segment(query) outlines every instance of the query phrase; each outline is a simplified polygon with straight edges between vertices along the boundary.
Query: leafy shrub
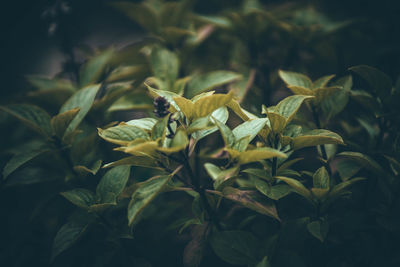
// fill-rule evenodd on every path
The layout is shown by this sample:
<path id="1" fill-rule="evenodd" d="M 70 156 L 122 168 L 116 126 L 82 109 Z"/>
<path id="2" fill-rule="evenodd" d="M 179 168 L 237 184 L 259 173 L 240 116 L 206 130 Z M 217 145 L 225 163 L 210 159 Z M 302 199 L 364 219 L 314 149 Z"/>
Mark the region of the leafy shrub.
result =
<path id="1" fill-rule="evenodd" d="M 12 132 L 5 145 L 2 190 L 6 196 L 16 194 L 21 202 L 10 206 L 22 210 L 9 221 L 16 222 L 4 240 L 10 244 L 1 256 L 5 261 L 21 256 L 18 267 L 26 263 L 37 252 L 36 264 L 57 266 L 188 266 L 398 266 L 400 259 L 395 253 L 399 234 L 398 197 L 399 181 L 399 113 L 400 87 L 385 74 L 374 68 L 363 65 L 353 67 L 342 77 L 327 75 L 314 80 L 303 74 L 278 68 L 307 69 L 298 62 L 302 49 L 313 50 L 350 23 L 336 23 L 312 9 L 295 6 L 276 5 L 273 9 L 265 9 L 256 1 L 244 1 L 243 7 L 225 10 L 217 16 L 206 16 L 193 13 L 191 1 L 173 2 L 148 1 L 138 4 L 118 1 L 112 5 L 148 31 L 151 38 L 119 49 L 111 48 L 91 52 L 72 79 L 63 78 L 68 71 L 54 77 L 27 76 L 31 88 L 23 100 L 2 107 L 2 128 Z M 35 227 L 24 231 L 20 219 Z"/>

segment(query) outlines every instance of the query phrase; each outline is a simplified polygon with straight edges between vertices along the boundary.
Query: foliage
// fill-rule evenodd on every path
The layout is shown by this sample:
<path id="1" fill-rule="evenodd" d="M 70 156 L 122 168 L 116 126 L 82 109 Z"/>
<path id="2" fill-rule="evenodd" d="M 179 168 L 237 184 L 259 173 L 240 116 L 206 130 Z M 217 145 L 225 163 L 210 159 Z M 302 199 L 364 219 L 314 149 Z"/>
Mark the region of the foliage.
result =
<path id="1" fill-rule="evenodd" d="M 348 26 L 349 22 L 334 22 L 313 10 L 294 5 L 265 8 L 257 1 L 243 1 L 243 5 L 211 16 L 196 14 L 191 1 L 169 2 L 148 0 L 141 3 L 113 2 L 113 6 L 146 30 L 151 38 L 119 49 L 113 48 L 101 49 L 89 56 L 72 79 L 63 79 L 63 73 L 52 78 L 28 75 L 27 79 L 32 88 L 23 100 L 1 106 L 2 130 L 14 133 L 7 137 L 2 156 L 4 162 L 1 189 L 4 194 L 19 194 L 24 218 L 10 218 L 10 222 L 17 221 L 18 238 L 5 238 L 10 242 L 0 259 L 7 260 L 7 253 L 16 256 L 28 251 L 21 259 L 22 265 L 33 249 L 22 245 L 33 233 L 22 230 L 20 219 L 35 226 L 42 237 L 39 242 L 42 266 L 243 266 L 397 266 L 400 259 L 395 250 L 400 232 L 399 225 L 400 120 L 399 112 L 400 90 L 399 83 L 393 84 L 389 76 L 372 67 L 361 65 L 351 67 L 343 77 L 328 75 L 315 79 L 289 69 L 305 70 L 305 66 L 284 63 L 286 53 L 296 53 L 296 42 L 313 49 L 321 42 Z M 272 39 L 282 50 L 272 56 L 265 47 Z M 287 92 L 291 94 L 274 102 L 275 92 Z"/>

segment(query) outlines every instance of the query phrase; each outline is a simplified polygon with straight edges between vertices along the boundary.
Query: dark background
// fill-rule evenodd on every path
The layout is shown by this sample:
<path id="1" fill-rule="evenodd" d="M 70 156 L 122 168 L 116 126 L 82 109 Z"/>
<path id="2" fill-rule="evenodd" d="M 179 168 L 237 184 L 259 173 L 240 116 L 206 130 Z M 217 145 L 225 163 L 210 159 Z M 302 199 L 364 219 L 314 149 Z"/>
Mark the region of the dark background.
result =
<path id="1" fill-rule="evenodd" d="M 24 86 L 23 75 L 28 74 L 42 74 L 53 75 L 61 69 L 61 63 L 64 59 L 60 46 L 61 42 L 58 37 L 48 35 L 49 20 L 43 19 L 42 14 L 46 8 L 54 4 L 55 0 L 22 0 L 18 1 L 2 1 L 0 10 L 1 40 L 0 51 L 1 65 L 0 69 L 1 89 L 1 96 L 18 92 Z M 399 39 L 400 31 L 398 16 L 400 9 L 398 1 L 385 0 L 381 1 L 369 0 L 340 0 L 338 1 L 303 1 L 304 3 L 317 4 L 320 10 L 335 19 L 340 20 L 352 19 L 357 21 L 353 27 L 357 27 L 359 31 L 355 35 L 354 31 L 346 38 L 346 42 L 340 45 L 347 52 L 337 72 L 343 72 L 347 67 L 360 64 L 368 64 L 376 67 L 387 73 L 395 79 L 400 72 L 400 43 Z M 140 27 L 108 6 L 109 0 L 68 0 L 71 10 L 67 17 L 70 37 L 73 45 L 86 43 L 92 46 L 117 44 L 121 45 L 137 39 L 141 32 Z M 229 2 L 230 5 L 241 4 L 239 0 L 221 1 L 204 0 L 196 2 L 195 8 L 199 13 L 215 13 Z M 289 1 L 263 0 L 265 4 L 284 2 Z"/>

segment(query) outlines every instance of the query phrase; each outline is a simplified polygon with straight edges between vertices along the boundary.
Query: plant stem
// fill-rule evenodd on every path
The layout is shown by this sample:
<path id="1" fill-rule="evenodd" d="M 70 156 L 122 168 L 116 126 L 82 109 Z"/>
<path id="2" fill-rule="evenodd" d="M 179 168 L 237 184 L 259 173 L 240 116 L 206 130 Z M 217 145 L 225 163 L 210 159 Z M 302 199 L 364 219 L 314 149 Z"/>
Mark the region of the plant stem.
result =
<path id="1" fill-rule="evenodd" d="M 318 129 L 321 129 L 321 126 L 320 121 L 318 115 L 314 106 L 312 108 L 312 112 L 314 120 L 315 123 Z M 325 146 L 323 145 L 319 145 L 323 159 L 326 160 L 328 160 L 327 154 L 325 148 Z"/>
<path id="2" fill-rule="evenodd" d="M 271 176 L 273 177 L 277 175 L 277 157 L 273 157 L 272 159 Z M 274 149 L 277 149 L 278 145 L 278 140 L 277 135 L 274 135 L 273 146 Z"/>
<path id="3" fill-rule="evenodd" d="M 188 158 L 186 153 L 182 153 L 184 157 L 184 165 L 189 175 L 192 184 L 193 184 L 194 189 L 198 194 L 199 192 L 200 199 L 210 219 L 214 224 L 218 230 L 222 229 L 214 211 L 208 201 L 207 198 L 205 189 L 201 186 L 199 176 L 195 175 L 189 162 L 189 158 Z"/>

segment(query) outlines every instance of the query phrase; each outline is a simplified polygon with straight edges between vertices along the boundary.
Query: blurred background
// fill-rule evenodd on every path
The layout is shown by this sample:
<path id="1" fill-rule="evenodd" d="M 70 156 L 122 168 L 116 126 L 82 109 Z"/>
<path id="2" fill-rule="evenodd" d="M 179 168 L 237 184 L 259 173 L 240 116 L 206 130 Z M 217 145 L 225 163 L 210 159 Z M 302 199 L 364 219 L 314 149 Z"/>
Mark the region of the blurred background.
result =
<path id="1" fill-rule="evenodd" d="M 50 32 L 55 31 L 51 15 L 47 14 L 58 2 L 66 5 L 68 10 L 65 15 L 65 23 L 70 45 L 75 46 L 84 44 L 96 47 L 114 45 L 120 46 L 141 38 L 144 34 L 141 27 L 108 5 L 113 0 L 67 0 L 61 1 L 54 0 L 18 1 L 3 1 L 1 9 L 1 62 L 1 95 L 13 94 L 24 88 L 23 74 L 42 74 L 53 75 L 61 70 L 65 58 L 62 47 L 65 40 Z M 350 28 L 341 33 L 341 40 L 337 44 L 343 58 L 338 58 L 337 66 L 326 66 L 322 68 L 323 74 L 330 72 L 342 73 L 350 66 L 364 64 L 375 66 L 395 78 L 400 72 L 399 62 L 400 56 L 400 25 L 398 18 L 400 7 L 397 1 L 385 0 L 377 1 L 371 0 L 304 1 L 300 0 L 294 2 L 313 6 L 333 20 L 342 21 L 350 20 L 354 21 Z M 195 2 L 195 11 L 204 14 L 215 14 L 223 9 L 240 5 L 242 1 L 236 0 L 204 0 Z M 289 3 L 294 1 L 262 0 L 265 5 Z"/>

